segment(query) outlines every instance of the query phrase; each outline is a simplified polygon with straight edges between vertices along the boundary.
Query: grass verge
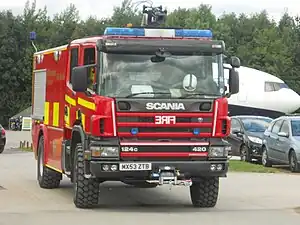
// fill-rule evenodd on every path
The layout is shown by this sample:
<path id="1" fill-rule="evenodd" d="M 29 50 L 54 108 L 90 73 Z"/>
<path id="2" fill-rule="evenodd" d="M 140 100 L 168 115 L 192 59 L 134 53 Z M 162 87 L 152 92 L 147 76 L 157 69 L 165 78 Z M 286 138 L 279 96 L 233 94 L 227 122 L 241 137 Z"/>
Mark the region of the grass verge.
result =
<path id="1" fill-rule="evenodd" d="M 284 171 L 278 168 L 272 168 L 274 167 L 268 168 L 263 166 L 255 163 L 249 163 L 237 160 L 230 160 L 229 163 L 229 171 L 232 172 L 244 172 L 263 173 L 280 173 L 284 172 Z"/>
<path id="2" fill-rule="evenodd" d="M 30 152 L 32 152 L 33 151 L 31 147 L 28 148 L 24 147 L 20 149 L 23 151 Z"/>

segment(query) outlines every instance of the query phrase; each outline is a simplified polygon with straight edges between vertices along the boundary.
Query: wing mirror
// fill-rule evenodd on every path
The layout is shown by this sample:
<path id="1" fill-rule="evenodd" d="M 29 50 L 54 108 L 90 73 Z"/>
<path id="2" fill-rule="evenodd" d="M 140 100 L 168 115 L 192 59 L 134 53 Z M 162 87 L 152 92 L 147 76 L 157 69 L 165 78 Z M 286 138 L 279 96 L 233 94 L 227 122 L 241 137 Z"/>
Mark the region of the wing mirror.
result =
<path id="1" fill-rule="evenodd" d="M 76 92 L 86 92 L 89 85 L 93 83 L 92 79 L 91 81 L 90 78 L 90 73 L 91 75 L 94 71 L 95 73 L 95 66 L 94 64 L 92 65 L 80 66 L 72 68 L 72 74 L 71 79 L 72 89 Z"/>
<path id="2" fill-rule="evenodd" d="M 279 131 L 278 136 L 282 137 L 286 137 L 286 139 L 289 135 L 285 132 L 280 132 Z"/>

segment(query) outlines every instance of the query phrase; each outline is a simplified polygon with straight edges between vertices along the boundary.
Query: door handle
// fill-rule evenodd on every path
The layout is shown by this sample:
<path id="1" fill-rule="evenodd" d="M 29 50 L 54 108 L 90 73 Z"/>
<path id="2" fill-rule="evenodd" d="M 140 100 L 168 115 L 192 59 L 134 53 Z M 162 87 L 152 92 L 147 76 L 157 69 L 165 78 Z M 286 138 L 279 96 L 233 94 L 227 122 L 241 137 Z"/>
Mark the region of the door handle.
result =
<path id="1" fill-rule="evenodd" d="M 64 112 L 65 116 L 68 116 L 68 107 L 66 105 L 64 108 Z"/>

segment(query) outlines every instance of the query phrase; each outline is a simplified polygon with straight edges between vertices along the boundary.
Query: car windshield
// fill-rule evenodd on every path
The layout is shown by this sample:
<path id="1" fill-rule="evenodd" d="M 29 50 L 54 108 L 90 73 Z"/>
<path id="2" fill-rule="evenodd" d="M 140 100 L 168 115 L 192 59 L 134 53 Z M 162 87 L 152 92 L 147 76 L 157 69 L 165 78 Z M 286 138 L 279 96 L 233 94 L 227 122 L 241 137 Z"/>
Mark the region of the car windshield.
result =
<path id="1" fill-rule="evenodd" d="M 292 120 L 291 122 L 292 136 L 300 136 L 300 120 Z"/>
<path id="2" fill-rule="evenodd" d="M 200 55 L 184 56 L 169 56 L 158 62 L 153 62 L 153 55 L 140 55 L 122 54 L 102 53 L 101 62 L 102 66 L 101 77 L 100 94 L 104 96 L 115 97 L 154 97 L 172 98 L 190 96 L 198 98 L 197 94 L 210 95 L 215 95 L 220 96 L 224 90 L 224 83 L 222 61 L 222 55 L 198 56 Z M 194 88 L 190 89 L 184 85 L 184 80 L 193 80 Z"/>
<path id="3" fill-rule="evenodd" d="M 264 132 L 267 128 L 272 120 L 270 118 L 269 120 L 266 118 L 243 118 L 245 119 L 241 119 L 243 124 L 246 131 L 251 132 Z"/>

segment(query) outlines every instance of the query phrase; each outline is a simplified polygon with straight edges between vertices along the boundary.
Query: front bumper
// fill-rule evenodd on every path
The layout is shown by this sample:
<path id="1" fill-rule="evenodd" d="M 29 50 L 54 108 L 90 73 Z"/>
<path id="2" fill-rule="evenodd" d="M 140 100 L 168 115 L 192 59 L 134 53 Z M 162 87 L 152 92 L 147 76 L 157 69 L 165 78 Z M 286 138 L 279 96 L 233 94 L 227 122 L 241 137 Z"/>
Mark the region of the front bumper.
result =
<path id="1" fill-rule="evenodd" d="M 254 143 L 249 143 L 248 147 L 250 151 L 251 156 L 255 158 L 260 158 L 262 155 L 262 145 Z"/>
<path id="2" fill-rule="evenodd" d="M 122 161 L 122 163 L 152 163 L 152 169 L 145 171 L 119 171 L 119 167 L 120 161 L 86 161 L 86 174 L 90 176 L 107 180 L 113 180 L 132 179 L 143 180 L 148 179 L 152 172 L 158 172 L 159 169 L 167 166 L 172 167 L 179 171 L 184 178 L 201 177 L 209 177 L 214 176 L 221 177 L 225 177 L 228 170 L 228 159 L 224 160 L 204 161 L 153 161 L 149 162 L 135 161 Z M 104 165 L 117 165 L 117 171 L 104 171 L 102 167 Z M 218 166 L 222 165 L 222 170 L 212 170 L 213 165 Z"/>

